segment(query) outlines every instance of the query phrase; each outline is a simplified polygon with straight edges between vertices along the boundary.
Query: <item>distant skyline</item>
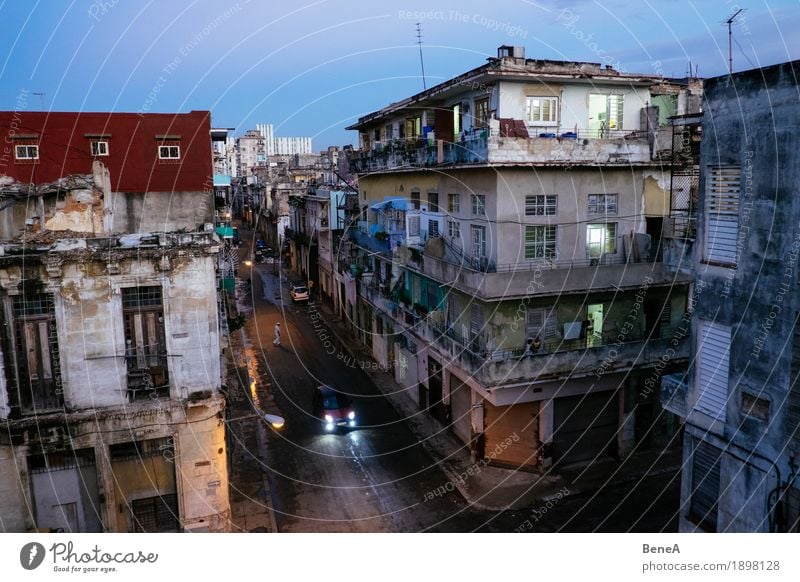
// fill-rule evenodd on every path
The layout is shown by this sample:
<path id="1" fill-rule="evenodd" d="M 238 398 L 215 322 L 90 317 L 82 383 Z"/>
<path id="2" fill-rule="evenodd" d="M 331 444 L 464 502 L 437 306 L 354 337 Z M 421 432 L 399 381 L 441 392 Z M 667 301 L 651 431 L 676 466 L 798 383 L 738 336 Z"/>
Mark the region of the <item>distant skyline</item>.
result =
<path id="1" fill-rule="evenodd" d="M 424 89 L 415 26 L 421 22 L 426 83 L 428 87 L 483 64 L 503 44 L 525 46 L 527 58 L 588 61 L 608 64 L 625 71 L 681 77 L 687 74 L 690 61 L 702 78 L 726 73 L 728 65 L 728 34 L 724 21 L 739 8 L 745 8 L 734 23 L 733 70 L 739 71 L 800 58 L 800 4 L 797 0 L 692 2 L 681 0 L 645 0 L 641 2 L 570 0 L 565 2 L 516 0 L 492 4 L 470 0 L 451 2 L 411 0 L 397 3 L 319 0 L 275 5 L 248 0 L 228 1 L 197 0 L 180 3 L 110 0 L 41 0 L 31 3 L 0 2 L 0 13 L 6 33 L 0 40 L 4 58 L 0 63 L 0 109 L 154 112 L 187 112 L 193 109 L 211 109 L 214 127 L 235 127 L 237 136 L 261 123 L 273 123 L 276 136 L 312 136 L 315 151 L 358 141 L 355 133 L 343 129 L 359 117 Z"/>

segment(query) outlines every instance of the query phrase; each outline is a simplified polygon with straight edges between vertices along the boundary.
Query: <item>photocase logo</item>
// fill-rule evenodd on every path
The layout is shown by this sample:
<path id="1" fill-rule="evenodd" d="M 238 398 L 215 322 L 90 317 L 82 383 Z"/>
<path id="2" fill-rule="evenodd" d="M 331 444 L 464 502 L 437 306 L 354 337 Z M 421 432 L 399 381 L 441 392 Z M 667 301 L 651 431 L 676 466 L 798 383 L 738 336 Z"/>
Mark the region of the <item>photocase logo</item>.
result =
<path id="1" fill-rule="evenodd" d="M 30 542 L 23 546 L 20 552 L 20 562 L 22 567 L 27 570 L 33 570 L 40 566 L 45 557 L 45 549 L 42 544 L 35 542 Z"/>

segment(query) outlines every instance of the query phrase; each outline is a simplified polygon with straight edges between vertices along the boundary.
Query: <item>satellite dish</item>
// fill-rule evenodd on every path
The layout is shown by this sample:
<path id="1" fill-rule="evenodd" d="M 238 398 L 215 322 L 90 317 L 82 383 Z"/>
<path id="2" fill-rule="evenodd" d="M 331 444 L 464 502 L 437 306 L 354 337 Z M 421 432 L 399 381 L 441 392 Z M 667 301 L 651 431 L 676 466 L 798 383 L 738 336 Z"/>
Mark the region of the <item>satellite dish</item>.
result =
<path id="1" fill-rule="evenodd" d="M 282 427 L 285 423 L 284 418 L 280 416 L 269 414 L 264 414 L 264 420 L 269 423 L 272 427 L 277 429 Z"/>

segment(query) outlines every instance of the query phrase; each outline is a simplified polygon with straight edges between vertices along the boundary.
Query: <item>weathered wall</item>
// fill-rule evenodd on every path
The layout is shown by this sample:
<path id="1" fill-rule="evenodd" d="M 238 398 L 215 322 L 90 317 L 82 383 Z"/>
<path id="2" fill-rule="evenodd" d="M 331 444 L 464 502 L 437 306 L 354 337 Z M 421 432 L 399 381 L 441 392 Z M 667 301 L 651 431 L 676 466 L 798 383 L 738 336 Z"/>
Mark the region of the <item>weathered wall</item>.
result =
<path id="1" fill-rule="evenodd" d="M 524 225 L 557 225 L 557 257 L 562 260 L 586 261 L 586 225 L 589 221 L 598 223 L 613 222 L 617 224 L 617 254 L 621 256 L 623 250 L 621 236 L 637 229 L 636 216 L 641 212 L 642 172 L 634 168 L 614 169 L 515 168 L 499 170 L 497 177 L 497 265 L 524 261 Z M 557 214 L 553 216 L 525 216 L 525 196 L 537 194 L 557 194 Z M 616 193 L 618 209 L 616 215 L 589 215 L 587 211 L 588 194 Z"/>
<path id="2" fill-rule="evenodd" d="M 131 193 L 114 192 L 111 196 L 111 206 L 113 213 L 112 232 L 120 233 L 173 232 L 179 230 L 196 231 L 205 224 L 213 221 L 213 191 L 151 191 Z"/>
<path id="3" fill-rule="evenodd" d="M 178 466 L 177 470 L 182 502 L 182 518 L 185 530 L 218 532 L 230 530 L 230 513 L 228 495 L 228 478 L 227 455 L 225 449 L 224 425 L 216 415 L 210 416 L 207 407 L 198 407 L 187 410 L 188 422 L 177 426 L 176 441 Z"/>
<path id="4" fill-rule="evenodd" d="M 795 317 L 800 307 L 800 298 L 796 292 L 798 263 L 797 250 L 800 246 L 800 118 L 797 100 L 797 62 L 778 65 L 705 81 L 706 103 L 704 110 L 697 242 L 694 257 L 698 278 L 693 325 L 693 349 L 699 350 L 698 321 L 707 320 L 730 326 L 733 332 L 730 348 L 727 404 L 723 414 L 726 423 L 713 423 L 693 407 L 704 387 L 698 382 L 695 369 L 690 372 L 687 402 L 690 409 L 686 424 L 717 448 L 734 448 L 776 461 L 784 476 L 789 473 L 789 457 L 784 446 L 785 403 L 791 382 L 792 337 Z M 706 232 L 705 191 L 711 165 L 733 165 L 741 167 L 737 264 L 734 268 L 706 264 L 703 243 Z M 754 531 L 765 519 L 766 496 L 762 477 L 767 468 L 735 476 L 735 462 L 726 455 L 723 459 L 722 489 L 731 484 L 730 492 L 721 492 L 718 527 L 734 531 Z M 744 413 L 741 399 L 746 392 L 770 403 L 768 424 Z M 691 498 L 691 471 L 683 472 L 683 502 Z M 691 449 L 685 448 L 685 466 L 691 465 Z M 689 527 L 685 519 L 682 528 Z"/>
<path id="5" fill-rule="evenodd" d="M 5 445 L 0 445 L 0 532 L 5 533 L 21 532 L 26 530 L 29 511 L 21 481 L 26 478 L 27 471 L 20 469 L 16 462 L 13 446 Z"/>

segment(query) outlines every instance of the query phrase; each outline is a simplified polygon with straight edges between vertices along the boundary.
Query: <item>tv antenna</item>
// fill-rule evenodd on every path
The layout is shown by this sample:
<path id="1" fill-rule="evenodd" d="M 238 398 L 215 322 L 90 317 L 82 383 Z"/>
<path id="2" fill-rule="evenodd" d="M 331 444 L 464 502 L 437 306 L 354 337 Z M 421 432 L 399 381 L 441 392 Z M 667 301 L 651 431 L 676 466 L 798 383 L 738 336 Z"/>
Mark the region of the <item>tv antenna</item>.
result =
<path id="1" fill-rule="evenodd" d="M 44 99 L 45 93 L 43 92 L 32 92 L 32 95 L 35 95 L 40 97 L 41 110 L 44 111 L 45 108 L 44 103 Z"/>
<path id="2" fill-rule="evenodd" d="M 728 26 L 729 40 L 729 74 L 732 74 L 732 24 L 734 20 L 744 9 L 740 7 L 726 22 Z"/>
<path id="3" fill-rule="evenodd" d="M 420 59 L 422 74 L 423 86 L 423 90 L 426 90 L 426 79 L 424 65 L 422 46 L 422 32 L 421 23 L 417 21 L 416 25 L 417 37 L 417 43 L 419 46 L 419 51 Z"/>

